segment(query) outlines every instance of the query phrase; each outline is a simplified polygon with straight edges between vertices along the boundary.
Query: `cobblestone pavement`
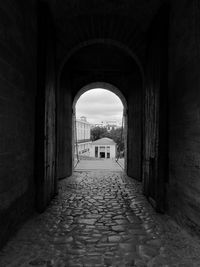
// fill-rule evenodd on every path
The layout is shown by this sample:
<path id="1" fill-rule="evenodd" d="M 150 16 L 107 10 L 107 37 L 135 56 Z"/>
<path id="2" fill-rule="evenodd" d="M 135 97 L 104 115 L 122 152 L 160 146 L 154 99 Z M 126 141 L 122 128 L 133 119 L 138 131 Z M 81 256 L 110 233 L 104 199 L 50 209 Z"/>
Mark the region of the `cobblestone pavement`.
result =
<path id="1" fill-rule="evenodd" d="M 89 172 L 75 172 L 73 176 L 60 182 L 60 194 L 52 203 L 44 213 L 40 215 L 36 215 L 31 220 L 27 222 L 11 241 L 7 245 L 0 254 L 0 266 L 37 266 L 76 267 L 83 266 L 87 267 L 104 266 L 132 266 L 145 267 L 176 266 L 185 267 L 200 266 L 200 245 L 185 232 L 180 229 L 168 216 L 156 214 L 141 193 L 141 189 L 140 184 L 123 175 L 121 172 L 108 172 L 93 171 Z"/>

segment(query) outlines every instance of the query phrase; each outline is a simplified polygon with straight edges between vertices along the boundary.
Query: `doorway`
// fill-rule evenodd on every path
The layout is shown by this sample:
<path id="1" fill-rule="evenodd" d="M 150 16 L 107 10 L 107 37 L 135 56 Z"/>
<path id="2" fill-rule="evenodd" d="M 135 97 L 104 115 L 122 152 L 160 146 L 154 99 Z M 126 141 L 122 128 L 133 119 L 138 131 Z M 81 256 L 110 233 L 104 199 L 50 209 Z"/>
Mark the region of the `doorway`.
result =
<path id="1" fill-rule="evenodd" d="M 97 163 L 97 159 L 111 159 L 121 170 L 126 171 L 127 140 L 127 128 L 126 105 L 125 99 L 118 89 L 109 84 L 103 83 L 93 83 L 81 89 L 74 99 L 73 106 L 73 138 L 72 146 L 74 167 L 75 171 L 79 163 L 83 164 L 85 160 L 90 160 L 92 165 L 92 160 L 96 159 L 93 165 Z M 83 142 L 88 142 L 88 148 L 87 154 L 84 153 L 80 155 L 79 151 L 79 147 Z M 85 133 L 84 132 L 87 124 L 90 124 L 90 135 Z M 122 164 L 118 165 L 118 160 Z M 93 100 L 90 103 L 89 100 Z M 78 125 L 82 123 L 82 126 Z"/>
<path id="2" fill-rule="evenodd" d="M 105 152 L 100 152 L 100 158 L 105 158 Z"/>

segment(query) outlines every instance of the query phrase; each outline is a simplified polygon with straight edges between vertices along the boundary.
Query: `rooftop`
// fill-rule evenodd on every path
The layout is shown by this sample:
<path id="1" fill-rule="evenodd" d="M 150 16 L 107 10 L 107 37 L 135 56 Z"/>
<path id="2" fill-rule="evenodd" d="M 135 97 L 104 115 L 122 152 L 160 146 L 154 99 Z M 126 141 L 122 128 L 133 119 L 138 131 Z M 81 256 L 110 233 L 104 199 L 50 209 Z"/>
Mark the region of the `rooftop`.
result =
<path id="1" fill-rule="evenodd" d="M 93 142 L 92 143 L 92 144 L 99 145 L 115 145 L 116 143 L 112 140 L 114 139 L 106 138 L 107 137 L 103 138 L 97 140 Z"/>

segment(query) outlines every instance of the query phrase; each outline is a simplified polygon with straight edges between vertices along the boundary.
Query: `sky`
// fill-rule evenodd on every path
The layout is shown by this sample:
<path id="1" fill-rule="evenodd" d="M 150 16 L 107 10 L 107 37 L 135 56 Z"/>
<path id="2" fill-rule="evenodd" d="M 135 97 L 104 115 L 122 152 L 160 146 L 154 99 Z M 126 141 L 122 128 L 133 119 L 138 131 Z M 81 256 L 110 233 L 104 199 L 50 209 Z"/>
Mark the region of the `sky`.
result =
<path id="1" fill-rule="evenodd" d="M 76 118 L 80 118 L 82 116 L 86 116 L 89 123 L 99 123 L 102 121 L 115 120 L 121 123 L 122 119 L 123 107 L 123 105 L 119 97 L 110 91 L 104 89 L 98 88 L 97 89 L 93 89 L 88 91 L 81 95 L 81 96 L 78 100 L 76 106 Z"/>

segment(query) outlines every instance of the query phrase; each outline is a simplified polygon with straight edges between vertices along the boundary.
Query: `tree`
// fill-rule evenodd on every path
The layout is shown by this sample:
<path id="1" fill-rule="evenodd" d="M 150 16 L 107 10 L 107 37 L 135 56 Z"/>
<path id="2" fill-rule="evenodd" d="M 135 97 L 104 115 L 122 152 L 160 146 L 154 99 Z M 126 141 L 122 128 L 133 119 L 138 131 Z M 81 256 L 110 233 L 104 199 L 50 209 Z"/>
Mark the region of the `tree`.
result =
<path id="1" fill-rule="evenodd" d="M 94 141 L 104 137 L 106 137 L 107 129 L 104 127 L 95 127 L 91 129 L 91 140 Z"/>
<path id="2" fill-rule="evenodd" d="M 118 153 L 119 152 L 125 151 L 124 150 L 124 142 L 123 129 L 121 126 L 120 128 L 114 129 L 111 130 L 109 134 L 111 139 L 112 139 L 116 142 L 117 146 Z"/>

